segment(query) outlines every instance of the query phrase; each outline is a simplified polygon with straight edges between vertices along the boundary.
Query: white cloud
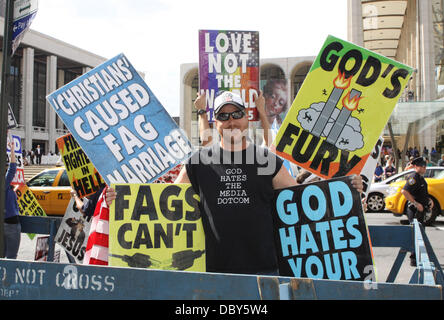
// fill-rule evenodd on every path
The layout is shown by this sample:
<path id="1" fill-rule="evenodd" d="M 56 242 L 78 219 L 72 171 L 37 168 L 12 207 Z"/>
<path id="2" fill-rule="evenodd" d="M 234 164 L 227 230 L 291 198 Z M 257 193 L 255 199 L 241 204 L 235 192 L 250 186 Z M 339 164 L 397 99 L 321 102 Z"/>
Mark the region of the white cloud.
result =
<path id="1" fill-rule="evenodd" d="M 352 151 L 359 149 L 363 147 L 363 137 L 361 133 L 361 121 L 351 115 L 347 120 L 346 124 L 335 143 L 336 148 Z M 301 109 L 298 114 L 297 119 L 300 123 L 301 127 L 307 131 L 311 132 L 319 116 L 325 105 L 326 102 L 312 103 L 309 108 Z M 322 132 L 321 136 L 326 137 L 328 136 L 340 112 L 339 108 L 335 107 Z"/>
<path id="2" fill-rule="evenodd" d="M 327 0 L 293 1 L 276 0 L 272 1 L 250 1 L 228 0 L 219 2 L 199 0 L 191 1 L 168 0 L 39 0 L 39 10 L 31 28 L 107 58 L 111 58 L 123 52 L 137 69 L 146 73 L 145 79 L 156 96 L 173 117 L 179 115 L 180 101 L 180 63 L 198 62 L 198 29 L 235 30 L 257 30 L 260 34 L 260 58 L 287 57 L 316 55 L 328 34 L 334 35 L 340 38 L 346 39 L 347 5 L 346 0 L 334 1 Z"/>

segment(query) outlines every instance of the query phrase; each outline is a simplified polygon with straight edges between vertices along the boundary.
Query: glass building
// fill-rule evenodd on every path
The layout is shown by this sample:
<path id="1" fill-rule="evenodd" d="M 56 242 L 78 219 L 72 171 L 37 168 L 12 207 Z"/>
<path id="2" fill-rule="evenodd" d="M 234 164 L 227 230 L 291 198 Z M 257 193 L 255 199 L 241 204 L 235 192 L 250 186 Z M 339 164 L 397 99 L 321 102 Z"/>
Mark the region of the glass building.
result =
<path id="1" fill-rule="evenodd" d="M 11 76 L 7 85 L 7 99 L 12 108 L 19 127 L 10 130 L 12 134 L 20 136 L 22 140 L 22 148 L 27 151 L 35 148 L 39 144 L 45 154 L 52 152 L 57 153 L 56 139 L 69 132 L 51 106 L 46 102 L 46 95 L 107 60 L 104 58 L 74 46 L 31 29 L 27 31 L 19 47 L 13 56 L 10 70 Z M 4 1 L 0 1 L 0 12 L 4 13 Z M 3 38 L 4 28 L 0 27 L 0 37 Z M 0 26 L 4 25 L 4 18 L 0 16 Z"/>
<path id="2" fill-rule="evenodd" d="M 394 111 L 384 132 L 385 145 L 399 151 L 394 155 L 399 157 L 398 164 L 403 165 L 407 159 L 406 155 L 407 149 L 416 147 L 422 155 L 428 156 L 429 160 L 436 162 L 444 151 L 444 71 L 443 0 L 418 0 L 390 1 L 348 0 L 348 40 L 356 44 L 413 67 L 415 70 Z M 437 151 L 432 157 L 431 150 Z"/>

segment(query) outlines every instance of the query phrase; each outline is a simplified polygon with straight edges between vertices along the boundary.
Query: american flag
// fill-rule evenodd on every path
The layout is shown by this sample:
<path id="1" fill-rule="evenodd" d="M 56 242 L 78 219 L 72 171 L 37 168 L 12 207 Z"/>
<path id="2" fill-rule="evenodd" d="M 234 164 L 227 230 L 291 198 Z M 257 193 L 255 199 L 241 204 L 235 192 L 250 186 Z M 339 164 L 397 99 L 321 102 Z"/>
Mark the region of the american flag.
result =
<path id="1" fill-rule="evenodd" d="M 109 208 L 106 203 L 105 199 L 105 195 L 107 188 L 104 189 L 98 200 L 91 223 L 90 232 L 86 248 L 85 256 L 83 262 L 84 265 L 108 265 L 109 230 Z"/>

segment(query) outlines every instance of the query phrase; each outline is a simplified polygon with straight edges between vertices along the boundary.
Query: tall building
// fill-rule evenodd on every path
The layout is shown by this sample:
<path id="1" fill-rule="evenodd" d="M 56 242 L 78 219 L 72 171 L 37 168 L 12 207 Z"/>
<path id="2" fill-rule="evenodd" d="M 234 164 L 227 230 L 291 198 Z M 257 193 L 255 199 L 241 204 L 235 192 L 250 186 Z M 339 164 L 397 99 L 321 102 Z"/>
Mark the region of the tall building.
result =
<path id="1" fill-rule="evenodd" d="M 415 68 L 415 72 L 403 97 L 403 101 L 432 101 L 444 96 L 444 76 L 443 72 L 444 56 L 443 20 L 443 0 L 416 0 L 392 1 L 348 0 L 348 40 L 356 44 Z"/>
<path id="2" fill-rule="evenodd" d="M 50 93 L 98 65 L 106 61 L 107 59 L 31 29 L 27 31 L 19 47 L 12 58 L 11 67 L 11 76 L 7 88 L 7 98 L 12 108 L 18 124 L 17 128 L 11 130 L 11 133 L 20 136 L 22 140 L 22 149 L 31 150 L 39 144 L 45 153 L 57 151 L 56 139 L 69 132 L 51 106 L 46 102 L 46 96 Z M 4 18 L 0 17 L 0 35 L 3 39 L 4 26 Z M 3 51 L 0 57 L 3 58 Z"/>
<path id="3" fill-rule="evenodd" d="M 444 153 L 444 97 L 444 43 L 443 28 L 444 20 L 442 0 L 399 0 L 395 1 L 387 0 L 380 1 L 362 0 L 348 0 L 348 40 L 356 44 L 413 67 L 415 70 L 389 122 L 392 127 L 392 134 L 386 128 L 385 133 L 386 143 L 397 147 L 404 157 L 405 151 L 410 147 L 416 147 L 421 150 L 435 148 Z"/>

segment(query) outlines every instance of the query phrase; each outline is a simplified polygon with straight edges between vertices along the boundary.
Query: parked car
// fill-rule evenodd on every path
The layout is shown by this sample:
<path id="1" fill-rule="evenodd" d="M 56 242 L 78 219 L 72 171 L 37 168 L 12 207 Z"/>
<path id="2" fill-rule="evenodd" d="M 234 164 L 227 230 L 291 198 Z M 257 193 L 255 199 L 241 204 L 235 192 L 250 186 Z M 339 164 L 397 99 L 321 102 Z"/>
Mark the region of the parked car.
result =
<path id="1" fill-rule="evenodd" d="M 71 188 L 68 176 L 65 167 L 58 167 L 56 168 L 46 169 L 30 179 L 26 184 L 36 197 L 39 203 L 47 215 L 64 215 L 69 202 L 71 198 L 71 193 L 70 195 Z"/>
<path id="2" fill-rule="evenodd" d="M 382 181 L 377 183 L 372 183 L 367 194 L 367 212 L 380 212 L 384 210 L 385 206 L 384 200 L 388 193 L 389 188 L 391 183 L 401 181 L 405 181 L 409 174 L 413 173 L 413 169 L 401 172 Z M 426 168 L 425 178 L 431 178 L 435 177 L 444 171 L 444 167 L 436 166 L 431 166 Z"/>
<path id="3" fill-rule="evenodd" d="M 424 221 L 425 225 L 431 225 L 436 219 L 438 215 L 444 215 L 444 172 L 442 172 L 434 178 L 427 178 L 425 179 L 428 185 L 428 191 L 429 195 L 433 201 L 433 208 L 427 211 L 425 217 Z M 402 195 L 401 191 L 405 184 L 405 181 L 397 181 L 399 182 L 392 183 L 385 199 L 385 204 L 387 209 L 391 211 L 394 215 L 401 216 L 407 213 L 408 200 Z"/>

